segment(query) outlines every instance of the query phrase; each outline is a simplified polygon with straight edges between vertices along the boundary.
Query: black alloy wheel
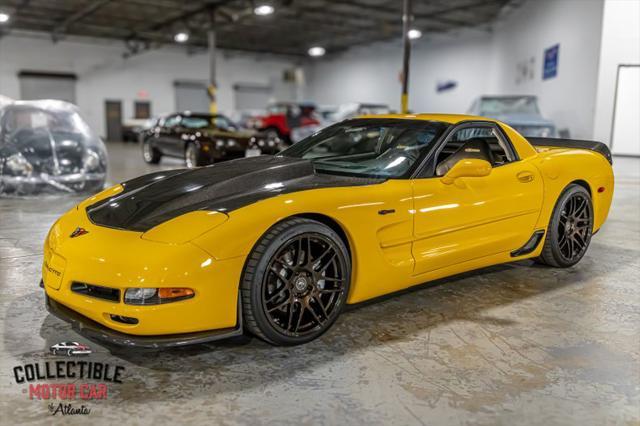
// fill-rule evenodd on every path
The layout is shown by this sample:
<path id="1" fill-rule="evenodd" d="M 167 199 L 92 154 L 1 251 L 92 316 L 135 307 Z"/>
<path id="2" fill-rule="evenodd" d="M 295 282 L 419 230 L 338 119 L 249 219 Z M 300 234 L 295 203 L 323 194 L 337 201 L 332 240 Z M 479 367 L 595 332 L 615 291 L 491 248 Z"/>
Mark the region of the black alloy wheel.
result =
<path id="1" fill-rule="evenodd" d="M 572 266 L 579 262 L 586 252 L 591 240 L 593 225 L 593 208 L 590 193 L 583 187 L 573 183 L 567 187 L 558 200 L 551 217 L 543 250 L 539 259 L 544 264 L 557 267 L 567 267 Z"/>
<path id="2" fill-rule="evenodd" d="M 280 345 L 293 345 L 307 342 L 316 338 L 326 331 L 335 321 L 346 302 L 350 278 L 350 261 L 346 245 L 335 231 L 321 223 L 307 219 L 293 218 L 279 223 L 270 229 L 256 246 L 248 259 L 241 288 L 244 313 L 247 327 L 251 332 L 269 343 Z"/>

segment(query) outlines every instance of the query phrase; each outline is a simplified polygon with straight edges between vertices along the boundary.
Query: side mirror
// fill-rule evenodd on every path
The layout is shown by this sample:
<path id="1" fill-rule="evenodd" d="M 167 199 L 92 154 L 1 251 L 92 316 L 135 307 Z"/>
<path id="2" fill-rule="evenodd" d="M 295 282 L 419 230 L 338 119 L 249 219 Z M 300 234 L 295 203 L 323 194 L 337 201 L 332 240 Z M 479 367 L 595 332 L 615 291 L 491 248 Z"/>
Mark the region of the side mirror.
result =
<path id="1" fill-rule="evenodd" d="M 453 184 L 456 179 L 463 177 L 483 177 L 488 176 L 491 172 L 492 166 L 488 161 L 479 159 L 463 159 L 456 163 L 441 179 L 443 183 L 448 185 Z"/>

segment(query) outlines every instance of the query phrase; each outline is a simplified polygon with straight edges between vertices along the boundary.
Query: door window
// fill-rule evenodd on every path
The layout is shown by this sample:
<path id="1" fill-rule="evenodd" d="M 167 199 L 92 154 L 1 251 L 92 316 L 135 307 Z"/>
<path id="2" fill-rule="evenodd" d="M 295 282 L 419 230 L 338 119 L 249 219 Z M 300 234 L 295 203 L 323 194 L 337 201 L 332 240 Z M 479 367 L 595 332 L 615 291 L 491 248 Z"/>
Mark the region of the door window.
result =
<path id="1" fill-rule="evenodd" d="M 442 176 L 458 162 L 464 159 L 473 158 L 486 160 L 494 167 L 498 167 L 513 161 L 516 159 L 512 149 L 509 143 L 501 133 L 493 126 L 468 126 L 455 131 L 448 139 L 444 146 L 437 153 L 435 163 L 435 170 L 426 173 L 430 176 Z"/>

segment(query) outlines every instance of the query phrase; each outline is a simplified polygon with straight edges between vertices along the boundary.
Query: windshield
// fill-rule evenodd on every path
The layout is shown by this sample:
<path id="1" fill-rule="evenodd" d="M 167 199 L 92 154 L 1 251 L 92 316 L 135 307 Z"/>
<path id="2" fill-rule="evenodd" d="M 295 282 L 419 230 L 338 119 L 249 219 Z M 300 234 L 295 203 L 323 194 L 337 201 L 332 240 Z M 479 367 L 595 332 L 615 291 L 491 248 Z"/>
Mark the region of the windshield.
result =
<path id="1" fill-rule="evenodd" d="M 515 113 L 526 114 L 538 114 L 537 100 L 535 97 L 527 96 L 521 97 L 489 98 L 482 98 L 480 106 L 480 114 L 488 116 L 499 114 L 511 114 Z"/>
<path id="2" fill-rule="evenodd" d="M 234 130 L 238 129 L 232 121 L 226 117 L 221 115 L 217 115 L 215 116 L 186 116 L 182 118 L 181 124 L 188 129 L 208 129 L 212 130 L 217 129 L 225 131 Z"/>
<path id="3" fill-rule="evenodd" d="M 333 125 L 297 143 L 280 154 L 285 156 L 312 160 L 316 170 L 320 172 L 343 174 L 366 177 L 398 178 L 406 176 L 421 157 L 448 125 L 443 123 L 430 121 L 395 119 L 353 119 Z"/>

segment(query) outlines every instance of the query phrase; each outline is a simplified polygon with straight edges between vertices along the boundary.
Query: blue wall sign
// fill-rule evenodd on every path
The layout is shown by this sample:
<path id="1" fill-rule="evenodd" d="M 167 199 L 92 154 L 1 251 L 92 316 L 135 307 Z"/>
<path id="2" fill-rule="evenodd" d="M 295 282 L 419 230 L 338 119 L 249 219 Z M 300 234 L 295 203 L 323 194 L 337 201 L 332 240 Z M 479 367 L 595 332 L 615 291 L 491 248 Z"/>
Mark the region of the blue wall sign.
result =
<path id="1" fill-rule="evenodd" d="M 553 78 L 557 76 L 558 69 L 559 51 L 559 43 L 549 48 L 545 49 L 544 54 L 543 80 Z"/>
<path id="2" fill-rule="evenodd" d="M 448 81 L 438 82 L 437 81 L 436 90 L 438 93 L 451 90 L 457 87 L 458 84 L 457 81 L 451 80 L 446 80 Z"/>

